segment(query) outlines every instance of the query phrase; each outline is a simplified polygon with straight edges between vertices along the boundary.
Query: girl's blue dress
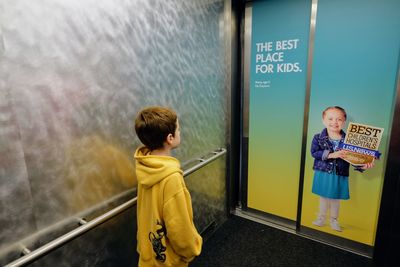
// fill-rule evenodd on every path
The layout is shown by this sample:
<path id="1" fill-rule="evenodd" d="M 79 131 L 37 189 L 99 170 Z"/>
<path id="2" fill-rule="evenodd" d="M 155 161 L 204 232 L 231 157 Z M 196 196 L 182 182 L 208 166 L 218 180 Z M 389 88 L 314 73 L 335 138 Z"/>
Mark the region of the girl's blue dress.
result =
<path id="1" fill-rule="evenodd" d="M 349 194 L 348 177 L 344 176 L 337 175 L 335 171 L 331 172 L 333 173 L 324 172 L 316 170 L 314 173 L 313 183 L 312 188 L 312 192 L 322 197 L 334 199 L 341 199 L 346 200 L 350 198 Z M 339 140 L 331 140 L 330 140 L 334 146 L 334 150 L 338 146 Z"/>

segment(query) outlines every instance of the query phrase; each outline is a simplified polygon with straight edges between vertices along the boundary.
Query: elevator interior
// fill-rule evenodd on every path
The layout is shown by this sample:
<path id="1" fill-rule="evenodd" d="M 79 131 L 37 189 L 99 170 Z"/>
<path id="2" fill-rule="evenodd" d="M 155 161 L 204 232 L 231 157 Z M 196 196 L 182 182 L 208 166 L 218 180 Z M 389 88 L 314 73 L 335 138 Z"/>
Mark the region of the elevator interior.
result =
<path id="1" fill-rule="evenodd" d="M 226 203 L 226 156 L 217 151 L 226 151 L 229 134 L 231 69 L 227 63 L 230 59 L 230 23 L 230 1 L 217 0 L 197 1 L 124 1 L 93 0 L 73 1 L 52 0 L 38 1 L 21 0 L 13 1 L 1 0 L 0 37 L 0 252 L 0 265 L 6 265 L 26 255 L 33 254 L 56 239 L 72 232 L 125 203 L 131 205 L 96 227 L 34 261 L 31 266 L 134 266 L 136 259 L 135 205 L 131 201 L 136 195 L 136 181 L 133 163 L 133 152 L 140 144 L 133 130 L 133 119 L 141 108 L 154 105 L 162 105 L 174 108 L 178 113 L 181 125 L 182 145 L 174 154 L 182 163 L 182 168 L 187 171 L 218 153 L 219 157 L 201 169 L 186 176 L 186 183 L 192 194 L 196 226 L 203 232 L 225 220 L 227 212 Z"/>

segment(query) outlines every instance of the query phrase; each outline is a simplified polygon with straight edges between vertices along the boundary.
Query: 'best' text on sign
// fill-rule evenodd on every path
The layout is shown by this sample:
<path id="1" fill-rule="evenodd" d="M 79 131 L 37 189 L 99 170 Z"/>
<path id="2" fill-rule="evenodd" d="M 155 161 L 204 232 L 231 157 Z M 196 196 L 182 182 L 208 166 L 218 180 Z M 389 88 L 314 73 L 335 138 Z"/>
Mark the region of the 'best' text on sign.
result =
<path id="1" fill-rule="evenodd" d="M 373 150 L 377 150 L 379 146 L 381 140 L 382 134 L 384 129 L 362 124 L 358 124 L 350 122 L 348 126 L 347 131 L 345 142 L 347 144 L 369 149 Z"/>

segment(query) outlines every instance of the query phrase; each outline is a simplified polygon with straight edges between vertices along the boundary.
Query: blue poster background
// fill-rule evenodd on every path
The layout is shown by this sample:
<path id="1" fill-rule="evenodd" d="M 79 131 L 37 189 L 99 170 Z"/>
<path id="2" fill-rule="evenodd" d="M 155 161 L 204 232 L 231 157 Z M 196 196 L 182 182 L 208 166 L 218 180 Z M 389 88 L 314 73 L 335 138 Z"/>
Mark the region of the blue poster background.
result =
<path id="1" fill-rule="evenodd" d="M 306 78 L 309 25 L 311 9 L 311 0 L 269 0 L 269 1 L 253 1 L 251 54 L 249 120 L 248 200 L 248 207 L 263 211 L 284 218 L 295 220 L 297 215 L 298 189 L 301 153 Z"/>

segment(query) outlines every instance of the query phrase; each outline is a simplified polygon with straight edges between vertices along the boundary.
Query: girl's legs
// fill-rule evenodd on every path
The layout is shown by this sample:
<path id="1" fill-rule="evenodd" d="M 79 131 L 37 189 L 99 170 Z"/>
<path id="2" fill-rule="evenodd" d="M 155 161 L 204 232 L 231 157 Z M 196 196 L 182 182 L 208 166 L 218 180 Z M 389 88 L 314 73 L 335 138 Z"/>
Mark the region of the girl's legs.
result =
<path id="1" fill-rule="evenodd" d="M 338 219 L 340 204 L 340 200 L 338 199 L 330 199 L 330 212 L 331 218 Z"/>
<path id="2" fill-rule="evenodd" d="M 338 218 L 340 205 L 340 200 L 338 199 L 331 199 L 329 200 L 330 212 L 330 222 L 331 228 L 337 231 L 341 231 L 341 228 L 338 222 Z"/>
<path id="3" fill-rule="evenodd" d="M 321 226 L 325 225 L 325 218 L 329 204 L 329 199 L 322 197 L 320 197 L 319 210 L 317 219 L 314 221 L 313 222 L 314 225 Z"/>

